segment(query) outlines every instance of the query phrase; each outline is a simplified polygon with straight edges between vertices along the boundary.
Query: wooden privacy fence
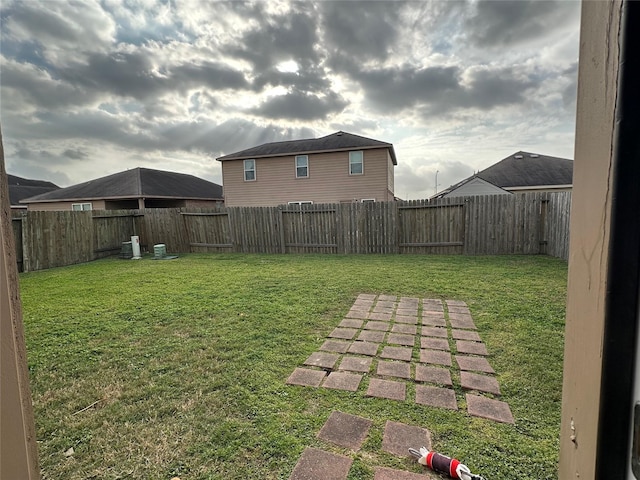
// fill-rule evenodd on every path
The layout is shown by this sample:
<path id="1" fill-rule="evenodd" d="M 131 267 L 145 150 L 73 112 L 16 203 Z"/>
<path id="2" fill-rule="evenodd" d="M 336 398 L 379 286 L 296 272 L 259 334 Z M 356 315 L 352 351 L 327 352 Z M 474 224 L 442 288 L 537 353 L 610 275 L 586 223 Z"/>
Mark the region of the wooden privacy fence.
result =
<path id="1" fill-rule="evenodd" d="M 132 235 L 138 235 L 143 248 L 153 252 L 153 244 L 164 243 L 170 253 L 207 252 L 279 253 L 324 253 L 345 254 L 394 253 L 490 255 L 505 254 L 547 254 L 567 260 L 571 192 L 476 196 L 402 202 L 356 203 L 269 207 L 222 207 L 215 210 L 193 209 L 158 209 L 78 212 L 25 212 L 13 219 L 19 265 L 25 272 L 89 261 L 120 252 L 123 241 L 129 241 Z"/>

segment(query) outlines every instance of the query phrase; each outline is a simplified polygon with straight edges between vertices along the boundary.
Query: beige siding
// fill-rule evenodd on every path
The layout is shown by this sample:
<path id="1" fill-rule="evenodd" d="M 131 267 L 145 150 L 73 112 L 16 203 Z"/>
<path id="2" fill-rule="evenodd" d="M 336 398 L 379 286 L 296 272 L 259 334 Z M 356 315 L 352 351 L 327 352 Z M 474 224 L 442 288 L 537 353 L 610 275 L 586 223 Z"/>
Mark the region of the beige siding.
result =
<path id="1" fill-rule="evenodd" d="M 365 199 L 374 199 L 378 201 L 392 200 L 394 196 L 389 194 L 389 170 L 388 164 L 389 158 L 388 149 L 378 149 L 364 150 L 364 175 L 349 175 L 349 152 L 341 152 L 314 154 L 309 155 L 309 178 L 296 178 L 295 156 L 256 159 L 256 180 L 244 182 L 243 160 L 231 160 L 222 162 L 224 193 L 226 206 L 275 206 L 294 201 L 311 201 L 315 203 L 335 203 Z"/>
<path id="2" fill-rule="evenodd" d="M 28 204 L 28 211 L 72 211 L 72 205 L 78 203 L 92 203 L 92 210 L 105 210 L 105 200 L 78 200 L 78 201 L 66 202 L 58 202 L 36 203 L 32 203 Z"/>
<path id="3" fill-rule="evenodd" d="M 390 154 L 387 149 L 387 163 L 388 167 L 387 176 L 387 182 L 388 196 L 387 201 L 392 201 L 394 198 L 394 165 Z"/>

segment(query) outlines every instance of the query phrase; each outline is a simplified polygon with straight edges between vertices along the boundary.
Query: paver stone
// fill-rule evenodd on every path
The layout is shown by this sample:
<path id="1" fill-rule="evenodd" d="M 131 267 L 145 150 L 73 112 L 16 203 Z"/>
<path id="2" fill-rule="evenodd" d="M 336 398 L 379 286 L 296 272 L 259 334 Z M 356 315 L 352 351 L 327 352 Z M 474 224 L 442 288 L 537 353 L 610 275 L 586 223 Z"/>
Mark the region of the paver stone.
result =
<path id="1" fill-rule="evenodd" d="M 352 342 L 341 341 L 337 340 L 326 340 L 320 348 L 320 350 L 341 353 L 346 353 L 348 349 Z"/>
<path id="2" fill-rule="evenodd" d="M 486 358 L 482 357 L 474 357 L 468 356 L 456 355 L 456 360 L 459 366 L 460 370 L 471 371 L 476 371 L 488 373 L 495 373 L 494 369 L 490 365 Z"/>
<path id="3" fill-rule="evenodd" d="M 371 356 L 375 356 L 378 350 L 379 346 L 380 345 L 376 343 L 355 341 L 349 348 L 348 352 L 351 353 Z"/>
<path id="4" fill-rule="evenodd" d="M 448 337 L 447 328 L 437 327 L 423 326 L 421 332 L 423 336 L 446 338 Z"/>
<path id="5" fill-rule="evenodd" d="M 410 378 L 410 364 L 403 362 L 379 361 L 377 369 L 377 375 L 385 376 L 389 376 L 408 379 Z"/>
<path id="6" fill-rule="evenodd" d="M 476 390 L 491 393 L 495 395 L 499 395 L 501 394 L 498 382 L 494 377 L 487 376 L 464 371 L 460 371 L 461 385 L 462 387 L 468 390 Z"/>
<path id="7" fill-rule="evenodd" d="M 453 410 L 457 410 L 458 408 L 455 393 L 453 389 L 421 385 L 416 385 L 416 395 L 415 399 L 416 403 L 436 407 L 445 408 Z"/>
<path id="8" fill-rule="evenodd" d="M 364 329 L 367 330 L 385 331 L 389 330 L 390 324 L 386 322 L 378 321 L 369 321 L 364 325 Z"/>
<path id="9" fill-rule="evenodd" d="M 395 360 L 410 361 L 412 356 L 412 349 L 407 347 L 397 347 L 385 346 L 380 356 L 382 358 L 394 359 Z"/>
<path id="10" fill-rule="evenodd" d="M 447 339 L 441 338 L 421 337 L 421 348 L 430 349 L 449 351 L 450 349 L 449 343 Z"/>
<path id="11" fill-rule="evenodd" d="M 357 340 L 373 342 L 379 343 L 383 341 L 385 337 L 386 333 L 384 331 L 364 330 L 359 333 Z"/>
<path id="12" fill-rule="evenodd" d="M 326 375 L 326 372 L 321 370 L 314 370 L 302 368 L 296 368 L 289 377 L 286 382 L 287 384 L 305 386 L 318 387 Z"/>
<path id="13" fill-rule="evenodd" d="M 327 452 L 311 447 L 307 447 L 304 451 L 293 470 L 289 480 L 346 480 L 349 470 L 351 467 L 353 460 L 348 457 Z"/>
<path id="14" fill-rule="evenodd" d="M 410 315 L 401 315 L 397 314 L 395 318 L 395 321 L 399 323 L 409 324 L 416 325 L 418 322 L 418 317 L 414 315 L 408 316 Z"/>
<path id="15" fill-rule="evenodd" d="M 417 332 L 417 327 L 414 325 L 398 324 L 394 324 L 392 327 L 391 332 L 396 333 L 400 333 L 404 334 L 415 335 Z"/>
<path id="16" fill-rule="evenodd" d="M 369 430 L 373 423 L 371 420 L 337 411 L 333 411 L 319 432 L 317 436 L 321 439 L 352 450 L 359 450 L 367 436 Z"/>
<path id="17" fill-rule="evenodd" d="M 390 333 L 387 338 L 387 343 L 408 346 L 413 347 L 415 343 L 415 338 L 413 335 L 393 333 Z"/>
<path id="18" fill-rule="evenodd" d="M 350 371 L 361 372 L 365 373 L 369 372 L 371 366 L 372 360 L 371 358 L 366 358 L 349 356 L 345 356 L 342 361 L 339 367 L 339 370 L 345 370 Z"/>
<path id="19" fill-rule="evenodd" d="M 512 413 L 507 403 L 501 401 L 475 395 L 467 394 L 466 397 L 468 411 L 470 415 L 489 419 L 498 422 L 511 424 L 515 423 Z"/>
<path id="20" fill-rule="evenodd" d="M 355 328 L 357 329 L 361 328 L 364 322 L 363 320 L 346 318 L 342 320 L 338 326 L 341 327 Z"/>
<path id="21" fill-rule="evenodd" d="M 413 426 L 395 422 L 387 421 L 385 425 L 384 430 L 382 445 L 383 450 L 398 456 L 405 457 L 410 455 L 408 451 L 409 448 L 419 449 L 423 447 L 431 450 L 431 436 L 428 430 L 417 426 Z"/>
<path id="22" fill-rule="evenodd" d="M 362 378 L 362 374 L 358 374 L 343 372 L 331 372 L 322 385 L 323 387 L 331 389 L 343 390 L 356 392 Z"/>
<path id="23" fill-rule="evenodd" d="M 314 352 L 305 360 L 304 364 L 310 366 L 314 366 L 322 368 L 331 369 L 333 368 L 339 357 L 339 355 L 331 353 L 321 352 Z"/>
<path id="24" fill-rule="evenodd" d="M 367 317 L 371 320 L 388 321 L 390 320 L 392 315 L 392 311 L 387 311 L 389 312 L 378 312 L 370 313 Z"/>
<path id="25" fill-rule="evenodd" d="M 418 382 L 424 382 L 435 383 L 443 385 L 452 386 L 452 378 L 449 369 L 442 368 L 417 364 L 416 367 L 415 380 Z"/>
<path id="26" fill-rule="evenodd" d="M 449 352 L 436 350 L 428 350 L 422 349 L 420 352 L 420 362 L 425 363 L 442 365 L 447 366 L 451 366 L 451 356 Z"/>
<path id="27" fill-rule="evenodd" d="M 458 353 L 481 355 L 485 356 L 489 354 L 484 343 L 462 340 L 456 340 L 456 346 Z"/>
<path id="28" fill-rule="evenodd" d="M 351 328 L 340 328 L 338 327 L 333 330 L 327 337 L 334 338 L 339 338 L 349 340 L 353 339 L 358 330 Z"/>
<path id="29" fill-rule="evenodd" d="M 369 396 L 403 401 L 406 397 L 406 383 L 388 380 L 383 380 L 375 378 L 371 378 L 366 395 Z"/>
<path id="30" fill-rule="evenodd" d="M 477 331 L 464 330 L 452 329 L 452 337 L 457 340 L 461 340 L 476 341 L 480 343 L 481 339 Z"/>

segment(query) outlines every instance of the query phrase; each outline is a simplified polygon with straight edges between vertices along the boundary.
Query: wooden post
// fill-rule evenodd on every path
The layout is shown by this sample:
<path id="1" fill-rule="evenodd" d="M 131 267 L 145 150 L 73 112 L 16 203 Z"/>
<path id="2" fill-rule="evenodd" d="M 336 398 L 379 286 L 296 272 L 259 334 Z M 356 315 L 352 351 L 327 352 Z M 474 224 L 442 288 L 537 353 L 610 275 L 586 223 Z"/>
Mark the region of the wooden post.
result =
<path id="1" fill-rule="evenodd" d="M 603 341 L 608 290 L 609 248 L 612 217 L 612 178 L 619 65 L 619 40 L 622 1 L 594 2 L 587 1 L 582 4 L 581 38 L 572 207 L 571 212 L 568 293 L 567 301 L 559 475 L 560 479 L 596 479 L 598 426 L 601 398 Z M 614 475 L 608 478 L 623 478 Z"/>
<path id="2" fill-rule="evenodd" d="M 29 385 L 26 354 L 18 280 L 17 265 L 10 210 L 7 176 L 5 169 L 1 132 L 0 135 L 0 343 L 0 478 L 33 480 L 40 479 L 31 396 Z"/>

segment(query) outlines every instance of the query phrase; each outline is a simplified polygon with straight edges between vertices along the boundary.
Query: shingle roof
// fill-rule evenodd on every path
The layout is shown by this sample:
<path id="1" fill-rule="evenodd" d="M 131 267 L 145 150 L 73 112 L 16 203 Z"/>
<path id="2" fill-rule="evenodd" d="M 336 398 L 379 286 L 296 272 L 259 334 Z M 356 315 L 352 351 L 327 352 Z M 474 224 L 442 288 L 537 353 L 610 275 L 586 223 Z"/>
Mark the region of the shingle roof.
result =
<path id="1" fill-rule="evenodd" d="M 131 198 L 169 198 L 192 199 L 222 199 L 222 186 L 191 175 L 144 168 L 135 168 L 40 195 L 22 202 L 23 203 L 61 201 L 80 199 Z"/>
<path id="2" fill-rule="evenodd" d="M 329 135 L 315 139 L 304 139 L 298 140 L 268 143 L 233 153 L 217 158 L 218 161 L 235 160 L 251 158 L 256 158 L 282 156 L 301 153 L 340 151 L 355 149 L 388 148 L 394 165 L 397 165 L 397 162 L 394 149 L 392 144 L 340 131 Z"/>
<path id="3" fill-rule="evenodd" d="M 48 192 L 54 190 L 61 188 L 49 181 L 36 180 L 28 179 L 8 174 L 8 179 L 10 206 L 24 206 L 19 204 L 21 200 Z"/>
<path id="4" fill-rule="evenodd" d="M 518 151 L 485 169 L 439 192 L 433 198 L 441 197 L 458 188 L 474 178 L 478 177 L 500 188 L 552 186 L 557 185 L 572 185 L 573 160 L 522 151 Z"/>
<path id="5" fill-rule="evenodd" d="M 507 187 L 520 187 L 554 185 L 567 185 L 572 184 L 573 160 L 520 151 L 479 172 L 477 176 L 502 188 Z"/>

